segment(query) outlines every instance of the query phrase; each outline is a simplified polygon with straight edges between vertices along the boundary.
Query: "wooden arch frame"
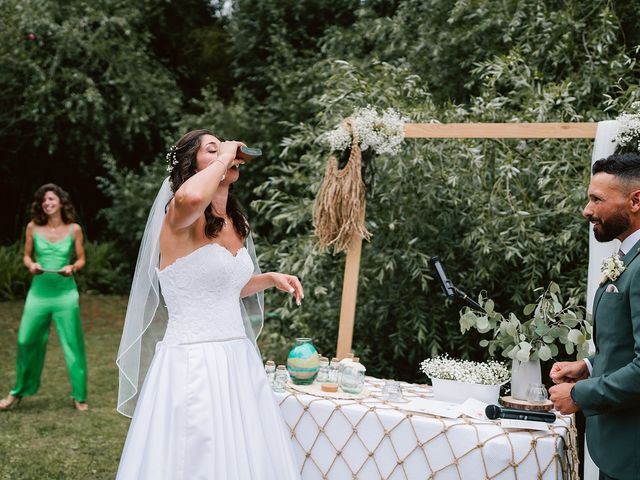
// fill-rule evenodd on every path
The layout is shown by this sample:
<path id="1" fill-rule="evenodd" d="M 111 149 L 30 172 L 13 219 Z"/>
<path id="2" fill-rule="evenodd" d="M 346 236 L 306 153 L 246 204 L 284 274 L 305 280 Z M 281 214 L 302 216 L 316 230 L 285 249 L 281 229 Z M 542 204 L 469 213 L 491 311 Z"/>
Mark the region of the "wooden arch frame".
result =
<path id="1" fill-rule="evenodd" d="M 405 124 L 405 138 L 457 138 L 496 139 L 500 138 L 521 139 L 539 139 L 564 138 L 568 139 L 585 138 L 595 139 L 597 128 L 597 123 L 497 123 Z M 362 238 L 358 237 L 353 239 L 346 255 L 340 315 L 340 319 L 336 353 L 337 358 L 342 359 L 350 353 L 352 345 L 356 306 L 357 291 L 362 245 Z"/>

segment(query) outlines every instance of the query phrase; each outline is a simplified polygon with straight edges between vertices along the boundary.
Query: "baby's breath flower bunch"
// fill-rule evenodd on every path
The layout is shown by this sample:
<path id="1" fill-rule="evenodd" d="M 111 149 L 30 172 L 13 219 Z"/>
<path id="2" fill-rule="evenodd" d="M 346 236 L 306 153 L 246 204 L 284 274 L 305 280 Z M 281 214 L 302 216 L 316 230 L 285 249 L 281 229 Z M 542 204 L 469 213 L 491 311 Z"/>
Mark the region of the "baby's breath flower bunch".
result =
<path id="1" fill-rule="evenodd" d="M 351 115 L 360 139 L 360 147 L 363 152 L 370 149 L 378 155 L 385 154 L 394 155 L 398 153 L 404 137 L 404 120 L 398 111 L 389 108 L 380 115 L 371 105 L 357 110 Z M 352 140 L 350 130 L 349 132 L 341 122 L 339 126 L 323 135 L 324 139 L 329 145 L 331 150 L 339 152 L 349 148 Z"/>
<path id="2" fill-rule="evenodd" d="M 631 107 L 632 113 L 624 113 L 617 118 L 620 125 L 616 138 L 618 145 L 616 151 L 619 153 L 633 152 L 640 153 L 640 100 L 632 103 Z"/>
<path id="3" fill-rule="evenodd" d="M 509 369 L 503 364 L 496 361 L 480 362 L 476 362 L 465 360 L 453 359 L 446 355 L 424 360 L 420 365 L 421 370 L 430 378 L 459 381 L 464 383 L 490 385 L 502 385 L 510 379 Z"/>

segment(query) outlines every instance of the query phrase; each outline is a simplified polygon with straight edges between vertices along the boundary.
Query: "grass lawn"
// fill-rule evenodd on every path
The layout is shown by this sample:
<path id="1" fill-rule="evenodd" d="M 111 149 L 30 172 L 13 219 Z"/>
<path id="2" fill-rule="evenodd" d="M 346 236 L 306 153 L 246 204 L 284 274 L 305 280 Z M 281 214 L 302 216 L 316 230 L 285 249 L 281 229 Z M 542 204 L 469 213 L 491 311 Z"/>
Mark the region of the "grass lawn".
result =
<path id="1" fill-rule="evenodd" d="M 33 397 L 24 398 L 18 407 L 6 412 L 0 412 L 0 479 L 52 480 L 57 479 L 114 479 L 121 451 L 130 421 L 115 411 L 118 377 L 115 362 L 126 306 L 126 297 L 115 296 L 83 295 L 81 299 L 81 314 L 84 327 L 88 367 L 88 400 L 91 410 L 85 413 L 75 411 L 70 400 L 70 382 L 55 329 L 52 325 L 40 391 Z M 0 396 L 6 395 L 12 387 L 15 379 L 16 338 L 23 306 L 23 302 L 2 302 L 0 309 Z"/>

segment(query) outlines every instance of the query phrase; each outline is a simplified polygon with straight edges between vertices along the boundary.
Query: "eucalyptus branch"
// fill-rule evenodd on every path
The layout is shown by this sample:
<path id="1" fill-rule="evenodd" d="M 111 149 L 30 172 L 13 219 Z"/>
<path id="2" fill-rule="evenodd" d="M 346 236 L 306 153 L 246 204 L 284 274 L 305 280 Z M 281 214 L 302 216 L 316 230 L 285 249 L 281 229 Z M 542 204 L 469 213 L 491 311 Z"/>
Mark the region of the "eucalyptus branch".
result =
<path id="1" fill-rule="evenodd" d="M 545 361 L 557 356 L 562 346 L 569 355 L 576 354 L 579 359 L 588 355 L 588 342 L 592 332 L 591 325 L 584 315 L 584 307 L 563 305 L 559 286 L 552 281 L 534 303 L 526 305 L 522 312 L 527 320 L 521 321 L 513 312 L 506 317 L 494 310 L 494 302 L 481 294 L 478 302 L 486 310 L 486 314 L 467 308 L 461 311 L 460 324 L 462 334 L 474 327 L 480 333 L 491 333 L 491 339 L 480 340 L 480 345 L 488 348 L 490 356 L 494 356 L 498 350 L 502 356 L 523 361 L 539 359 Z"/>

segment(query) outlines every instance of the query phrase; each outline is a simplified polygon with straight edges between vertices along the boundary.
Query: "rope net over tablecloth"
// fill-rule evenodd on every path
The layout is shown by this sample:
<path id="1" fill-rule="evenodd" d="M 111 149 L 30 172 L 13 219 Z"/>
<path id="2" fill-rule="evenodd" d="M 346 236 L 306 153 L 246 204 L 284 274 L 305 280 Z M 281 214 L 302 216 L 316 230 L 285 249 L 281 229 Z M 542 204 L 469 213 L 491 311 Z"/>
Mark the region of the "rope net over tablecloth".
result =
<path id="1" fill-rule="evenodd" d="M 379 478 L 387 480 L 402 479 L 410 480 L 451 478 L 468 479 L 499 479 L 512 478 L 517 480 L 552 479 L 578 480 L 577 436 L 573 416 L 558 416 L 563 425 L 551 425 L 548 431 L 503 429 L 498 422 L 479 420 L 464 416 L 454 419 L 404 410 L 409 404 L 394 404 L 383 401 L 378 393 L 381 380 L 369 379 L 368 386 L 373 392 L 369 398 L 349 400 L 316 397 L 298 392 L 287 392 L 279 402 L 292 436 L 293 444 L 298 446 L 303 456 L 301 470 L 303 477 L 327 479 L 342 478 L 363 479 Z M 431 398 L 429 387 L 406 384 L 404 390 L 405 398 Z"/>

